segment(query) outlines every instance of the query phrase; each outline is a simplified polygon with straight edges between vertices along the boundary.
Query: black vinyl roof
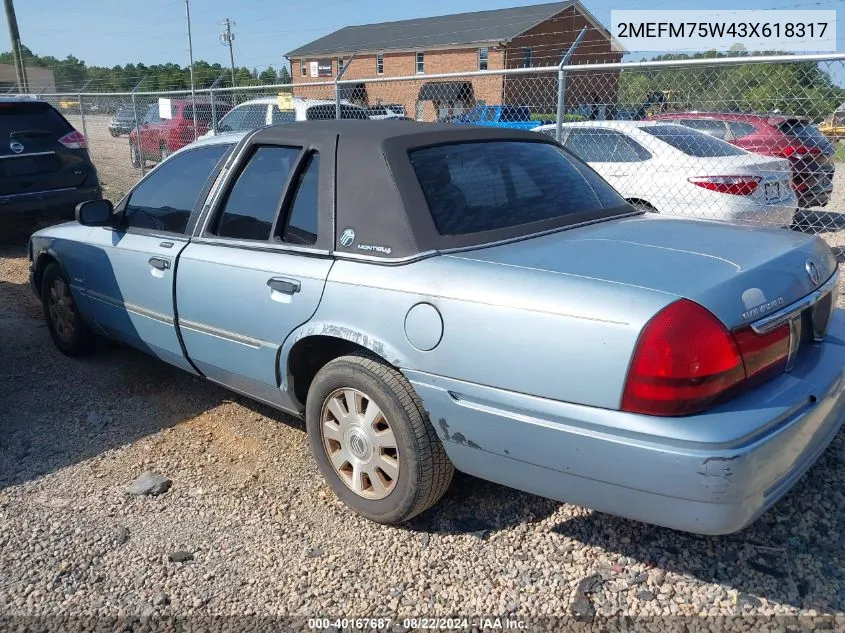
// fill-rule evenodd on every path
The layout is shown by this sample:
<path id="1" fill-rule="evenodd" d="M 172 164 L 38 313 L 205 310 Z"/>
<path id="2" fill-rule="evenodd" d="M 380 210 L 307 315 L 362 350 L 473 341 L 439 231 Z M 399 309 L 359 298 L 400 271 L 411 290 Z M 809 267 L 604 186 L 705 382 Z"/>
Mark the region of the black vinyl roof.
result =
<path id="1" fill-rule="evenodd" d="M 488 42 L 505 42 L 521 34 L 547 19 L 574 5 L 584 15 L 594 19 L 582 5 L 575 0 L 493 10 L 463 13 L 374 24 L 345 27 L 287 53 L 287 57 L 313 56 L 324 54 L 402 50 Z"/>
<path id="2" fill-rule="evenodd" d="M 524 237 L 537 231 L 561 228 L 573 223 L 569 218 L 557 219 L 540 227 L 517 226 L 463 235 L 441 235 L 437 230 L 419 181 L 409 159 L 410 150 L 445 144 L 493 141 L 520 141 L 558 145 L 551 137 L 531 131 L 444 123 L 427 123 L 405 120 L 315 120 L 261 128 L 243 140 L 250 144 L 292 144 L 314 148 L 336 146 L 336 166 L 333 179 L 321 180 L 320 199 L 333 206 L 333 244 L 329 249 L 340 255 L 390 261 L 405 260 L 445 250 L 468 247 Z M 341 238 L 349 230 L 355 235 L 353 241 L 346 245 Z M 320 214 L 331 216 L 331 208 L 323 208 Z"/>

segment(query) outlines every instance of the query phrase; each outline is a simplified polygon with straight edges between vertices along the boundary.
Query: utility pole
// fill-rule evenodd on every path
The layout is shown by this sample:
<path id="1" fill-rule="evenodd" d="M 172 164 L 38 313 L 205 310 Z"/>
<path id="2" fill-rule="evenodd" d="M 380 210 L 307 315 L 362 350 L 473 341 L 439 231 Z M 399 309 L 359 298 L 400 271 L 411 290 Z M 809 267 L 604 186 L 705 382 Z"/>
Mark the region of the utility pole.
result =
<path id="1" fill-rule="evenodd" d="M 194 139 L 198 138 L 197 121 L 197 115 L 195 95 L 194 72 L 194 67 L 192 47 L 191 24 L 189 4 L 189 0 L 185 0 L 187 26 L 187 30 L 189 49 L 189 59 L 190 63 L 189 72 L 190 76 L 191 98 L 193 110 L 193 119 Z"/>
<path id="2" fill-rule="evenodd" d="M 220 23 L 225 26 L 226 31 L 220 35 L 220 41 L 222 45 L 230 47 L 229 48 L 232 83 L 232 87 L 235 87 L 235 68 L 233 56 L 233 41 L 236 35 L 231 32 L 231 27 L 237 23 L 227 18 Z"/>
<path id="3" fill-rule="evenodd" d="M 18 88 L 21 93 L 25 93 L 27 82 L 25 63 L 21 56 L 22 50 L 19 32 L 14 8 L 13 4 L 13 0 L 4 0 L 6 16 L 7 18 L 11 43 L 11 47 Z"/>

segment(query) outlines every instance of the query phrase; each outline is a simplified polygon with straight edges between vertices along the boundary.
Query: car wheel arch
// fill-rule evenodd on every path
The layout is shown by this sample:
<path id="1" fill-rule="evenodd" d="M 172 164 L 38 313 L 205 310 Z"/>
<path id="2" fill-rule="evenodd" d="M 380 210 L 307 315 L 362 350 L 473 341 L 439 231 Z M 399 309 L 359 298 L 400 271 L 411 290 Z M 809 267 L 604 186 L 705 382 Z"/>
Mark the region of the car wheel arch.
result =
<path id="1" fill-rule="evenodd" d="M 47 268 L 51 263 L 56 263 L 67 275 L 67 271 L 60 259 L 51 249 L 43 249 L 34 257 L 35 265 L 33 274 L 35 285 L 40 291 L 44 273 Z"/>
<path id="2" fill-rule="evenodd" d="M 391 346 L 363 332 L 347 327 L 336 326 L 328 324 L 308 324 L 291 334 L 281 350 L 279 366 L 280 388 L 293 396 L 300 404 L 304 405 L 312 380 L 323 366 L 334 359 L 355 351 L 368 351 L 376 355 L 393 367 L 400 369 L 407 364 L 400 354 Z"/>

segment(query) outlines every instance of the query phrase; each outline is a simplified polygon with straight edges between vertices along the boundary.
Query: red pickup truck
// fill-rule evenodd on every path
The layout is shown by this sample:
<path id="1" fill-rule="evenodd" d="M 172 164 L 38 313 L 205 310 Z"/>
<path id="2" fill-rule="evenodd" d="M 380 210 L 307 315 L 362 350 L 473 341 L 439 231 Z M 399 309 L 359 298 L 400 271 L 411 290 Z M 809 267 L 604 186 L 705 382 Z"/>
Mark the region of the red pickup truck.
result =
<path id="1" fill-rule="evenodd" d="M 140 167 L 143 161 L 161 161 L 172 153 L 197 139 L 212 128 L 212 106 L 210 102 L 196 102 L 196 113 L 194 111 L 194 103 L 185 99 L 170 99 L 170 118 L 160 117 L 160 102 L 149 105 L 139 127 L 130 132 L 129 137 L 131 162 L 134 167 Z M 218 120 L 231 108 L 227 104 L 215 103 L 215 109 Z M 193 126 L 196 114 L 196 127 Z"/>

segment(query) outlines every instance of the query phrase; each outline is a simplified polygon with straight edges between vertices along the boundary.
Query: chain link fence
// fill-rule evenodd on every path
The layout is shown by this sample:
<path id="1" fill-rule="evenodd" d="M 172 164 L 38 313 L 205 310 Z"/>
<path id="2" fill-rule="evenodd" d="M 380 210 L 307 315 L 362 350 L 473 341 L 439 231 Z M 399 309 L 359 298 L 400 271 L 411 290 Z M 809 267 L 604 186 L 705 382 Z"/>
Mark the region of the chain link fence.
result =
<path id="1" fill-rule="evenodd" d="M 41 95 L 60 109 L 74 126 L 85 134 L 109 198 L 119 198 L 155 162 L 204 135 L 301 120 L 335 118 L 409 119 L 525 129 L 552 135 L 596 170 L 628 201 L 650 212 L 778 227 L 785 226 L 825 234 L 835 247 L 845 245 L 845 54 L 724 58 L 565 66 L 311 82 L 294 76 L 294 84 L 196 90 L 193 102 L 189 91 Z"/>

